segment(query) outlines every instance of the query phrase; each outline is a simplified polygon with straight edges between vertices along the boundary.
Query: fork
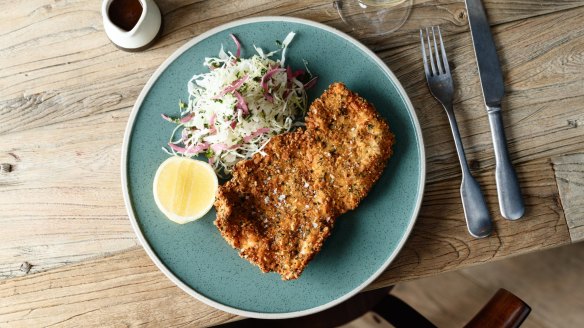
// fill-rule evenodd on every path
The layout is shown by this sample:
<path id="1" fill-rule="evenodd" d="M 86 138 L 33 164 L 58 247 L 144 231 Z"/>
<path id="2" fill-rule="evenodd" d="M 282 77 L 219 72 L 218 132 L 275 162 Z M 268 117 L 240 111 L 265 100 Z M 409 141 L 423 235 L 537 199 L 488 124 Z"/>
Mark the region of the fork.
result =
<path id="1" fill-rule="evenodd" d="M 462 180 L 460 189 L 464 213 L 468 229 L 471 235 L 477 238 L 482 238 L 488 236 L 492 230 L 492 224 L 487 206 L 478 183 L 473 177 L 468 166 L 464 150 L 453 109 L 453 96 L 454 90 L 453 81 L 439 27 L 425 28 L 426 38 L 424 35 L 424 30 L 420 28 L 420 36 L 424 67 L 427 82 L 431 93 L 442 105 L 446 111 L 452 132 L 458 157 L 462 172 Z M 437 43 L 435 28 L 437 31 L 440 47 L 440 52 Z M 425 37 L 428 43 L 425 45 Z"/>

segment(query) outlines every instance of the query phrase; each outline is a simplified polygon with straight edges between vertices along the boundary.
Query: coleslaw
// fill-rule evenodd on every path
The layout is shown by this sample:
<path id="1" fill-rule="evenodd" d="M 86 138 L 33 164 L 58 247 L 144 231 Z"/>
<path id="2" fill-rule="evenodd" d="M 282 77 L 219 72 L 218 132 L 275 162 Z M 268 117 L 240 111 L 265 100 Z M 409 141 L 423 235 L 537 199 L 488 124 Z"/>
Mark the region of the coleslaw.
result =
<path id="1" fill-rule="evenodd" d="M 172 134 L 168 144 L 169 150 L 162 148 L 170 154 L 192 157 L 204 154 L 217 173 L 230 175 L 236 162 L 250 158 L 257 153 L 265 154 L 262 150 L 273 136 L 290 131 L 297 126 L 304 125 L 299 120 L 305 116 L 307 103 L 306 90 L 314 86 L 317 80 L 309 71 L 305 62 L 305 70 L 292 70 L 290 66 L 285 66 L 287 48 L 295 36 L 295 32 L 290 32 L 277 50 L 266 53 L 260 48 L 253 45 L 256 53 L 249 58 L 241 57 L 241 44 L 233 34 L 230 35 L 237 48 L 236 53 L 226 52 L 222 45 L 217 57 L 206 57 L 203 65 L 210 69 L 207 73 L 194 75 L 187 85 L 189 95 L 187 104 L 179 100 L 180 117 L 174 118 L 161 114 L 164 119 L 177 125 Z M 275 60 L 271 58 L 281 51 L 281 57 Z M 306 79 L 306 83 L 299 81 L 301 77 Z"/>

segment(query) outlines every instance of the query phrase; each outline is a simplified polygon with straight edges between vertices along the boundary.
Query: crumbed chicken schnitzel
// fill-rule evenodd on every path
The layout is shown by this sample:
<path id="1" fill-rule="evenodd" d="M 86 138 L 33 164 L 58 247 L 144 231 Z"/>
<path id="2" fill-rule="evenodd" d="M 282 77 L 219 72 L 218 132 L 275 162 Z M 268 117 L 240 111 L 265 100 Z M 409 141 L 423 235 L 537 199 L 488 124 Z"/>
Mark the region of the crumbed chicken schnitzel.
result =
<path id="1" fill-rule="evenodd" d="M 215 205 L 217 212 L 215 223 L 222 235 L 231 246 L 239 250 L 240 256 L 257 265 L 264 272 L 276 271 L 284 280 L 297 279 L 308 263 L 320 250 L 325 240 L 329 235 L 338 216 L 357 207 L 380 176 L 391 154 L 394 137 L 386 123 L 371 104 L 346 88 L 343 83 L 333 83 L 322 96 L 311 104 L 306 120 L 306 128 L 273 137 L 264 149 L 265 155 L 256 154 L 252 159 L 240 162 L 235 166 L 232 179 L 219 188 Z"/>

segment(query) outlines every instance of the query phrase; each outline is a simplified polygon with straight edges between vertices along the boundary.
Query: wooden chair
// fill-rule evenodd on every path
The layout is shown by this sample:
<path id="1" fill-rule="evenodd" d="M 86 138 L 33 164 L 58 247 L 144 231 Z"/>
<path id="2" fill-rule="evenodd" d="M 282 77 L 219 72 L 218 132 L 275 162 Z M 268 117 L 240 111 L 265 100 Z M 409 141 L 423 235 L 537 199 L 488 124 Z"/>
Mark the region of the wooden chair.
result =
<path id="1" fill-rule="evenodd" d="M 217 327 L 229 328 L 266 327 L 304 327 L 323 328 L 336 327 L 354 320 L 369 311 L 373 311 L 397 328 L 406 327 L 426 328 L 437 327 L 410 306 L 398 298 L 390 294 L 391 287 L 361 293 L 342 303 L 330 309 L 308 316 L 297 318 L 278 320 L 247 319 L 223 324 Z M 491 299 L 467 324 L 464 328 L 512 328 L 519 327 L 530 313 L 531 308 L 519 298 L 505 289 L 499 289 Z"/>

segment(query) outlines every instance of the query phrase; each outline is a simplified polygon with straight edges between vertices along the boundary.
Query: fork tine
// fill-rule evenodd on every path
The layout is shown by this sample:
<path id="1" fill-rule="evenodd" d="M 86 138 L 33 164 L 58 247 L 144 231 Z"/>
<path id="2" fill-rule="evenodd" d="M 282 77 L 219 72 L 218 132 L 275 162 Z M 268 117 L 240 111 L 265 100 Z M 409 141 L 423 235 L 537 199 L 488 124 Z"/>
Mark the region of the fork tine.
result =
<path id="1" fill-rule="evenodd" d="M 444 72 L 442 68 L 438 47 L 436 40 L 435 28 L 436 27 L 432 26 L 432 35 L 434 47 L 436 58 L 436 63 L 438 70 L 439 74 L 443 74 Z"/>
<path id="2" fill-rule="evenodd" d="M 429 31 L 427 27 L 426 30 L 426 35 L 428 44 L 428 48 L 430 57 L 430 62 L 432 71 L 432 75 L 437 75 L 437 73 L 434 60 L 433 53 L 430 40 Z"/>
<path id="3" fill-rule="evenodd" d="M 421 51 L 422 49 L 423 60 L 424 68 L 426 76 L 429 77 L 431 74 L 429 69 L 426 51 L 425 47 L 426 48 L 424 40 L 423 31 L 424 30 L 420 29 Z"/>
<path id="4" fill-rule="evenodd" d="M 443 60 L 443 64 L 445 71 L 445 73 L 449 74 L 450 72 L 449 64 L 448 63 L 447 56 L 445 50 L 444 44 L 441 33 L 440 27 L 438 25 L 438 33 L 441 47 L 441 51 Z"/>

